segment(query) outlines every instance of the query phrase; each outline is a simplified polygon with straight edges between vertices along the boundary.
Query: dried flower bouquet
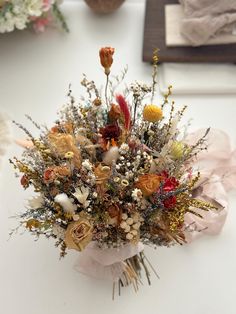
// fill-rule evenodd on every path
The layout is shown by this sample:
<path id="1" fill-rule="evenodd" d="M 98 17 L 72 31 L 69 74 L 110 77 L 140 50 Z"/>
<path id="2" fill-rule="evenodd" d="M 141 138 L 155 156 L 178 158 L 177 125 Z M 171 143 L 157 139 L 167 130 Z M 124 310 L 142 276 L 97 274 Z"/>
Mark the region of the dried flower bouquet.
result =
<path id="1" fill-rule="evenodd" d="M 184 243 L 186 230 L 185 215 L 189 212 L 201 218 L 201 212 L 215 210 L 216 207 L 201 199 L 195 198 L 195 188 L 200 178 L 200 173 L 195 171 L 193 166 L 197 154 L 206 149 L 206 137 L 209 130 L 193 144 L 186 143 L 186 134 L 182 134 L 178 126 L 186 108 L 175 110 L 174 102 L 170 102 L 171 85 L 159 106 L 154 104 L 158 57 L 154 52 L 152 81 L 150 85 L 135 82 L 121 92 L 116 92 L 125 77 L 126 70 L 112 80 L 110 73 L 113 60 L 114 48 L 107 47 L 100 50 L 100 61 L 104 69 L 106 81 L 104 97 L 93 81 L 89 81 L 85 75 L 81 83 L 86 90 L 88 96 L 77 103 L 70 90 L 68 94 L 69 101 L 59 113 L 58 118 L 50 129 L 39 125 L 27 116 L 40 131 L 40 137 L 36 138 L 20 124 L 16 123 L 27 135 L 29 141 L 21 159 L 15 158 L 10 161 L 22 175 L 20 181 L 25 190 L 32 185 L 37 195 L 29 200 L 28 208 L 20 216 L 20 224 L 24 226 L 36 237 L 42 235 L 56 240 L 56 246 L 60 248 L 60 256 L 64 257 L 68 249 L 73 249 L 81 252 L 81 259 L 78 269 L 83 272 L 98 277 L 111 278 L 119 287 L 131 284 L 137 289 L 141 279 L 141 269 L 144 269 L 150 284 L 150 268 L 155 271 L 145 256 L 143 250 L 143 245 L 162 246 L 170 246 Z"/>

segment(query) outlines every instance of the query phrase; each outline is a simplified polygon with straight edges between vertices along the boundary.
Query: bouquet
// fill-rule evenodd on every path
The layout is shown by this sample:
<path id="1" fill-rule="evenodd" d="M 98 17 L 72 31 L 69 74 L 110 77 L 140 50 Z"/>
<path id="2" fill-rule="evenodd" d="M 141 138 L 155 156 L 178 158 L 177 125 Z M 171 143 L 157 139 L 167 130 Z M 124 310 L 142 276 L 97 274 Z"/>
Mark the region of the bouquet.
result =
<path id="1" fill-rule="evenodd" d="M 59 9 L 58 5 L 60 1 L 56 0 L 0 0 L 0 33 L 12 32 L 14 29 L 22 30 L 28 27 L 32 27 L 35 31 L 40 32 L 44 31 L 46 26 L 50 24 L 54 21 L 59 22 L 64 30 L 68 32 L 68 27 L 60 10 Z"/>
<path id="2" fill-rule="evenodd" d="M 20 182 L 24 189 L 33 187 L 36 195 L 29 200 L 27 208 L 20 216 L 20 224 L 36 237 L 43 236 L 55 239 L 55 245 L 60 248 L 60 256 L 64 257 L 70 249 L 80 252 L 80 263 L 76 266 L 79 271 L 95 277 L 111 279 L 118 288 L 132 284 L 137 291 L 143 269 L 150 284 L 150 269 L 155 270 L 144 253 L 144 245 L 169 247 L 176 244 L 183 244 L 188 240 L 187 235 L 201 230 L 195 222 L 208 213 L 223 213 L 223 206 L 217 197 L 207 195 L 206 190 L 211 173 L 204 177 L 194 165 L 198 155 L 204 153 L 207 147 L 207 139 L 210 129 L 206 130 L 194 140 L 190 140 L 185 128 L 181 129 L 178 125 L 187 107 L 176 111 L 174 102 L 170 101 L 171 85 L 168 89 L 162 102 L 158 101 L 159 105 L 155 104 L 156 95 L 158 55 L 154 52 L 153 63 L 152 83 L 148 85 L 136 82 L 121 89 L 126 72 L 126 68 L 120 75 L 112 77 L 110 73 L 113 60 L 114 49 L 110 47 L 100 49 L 100 60 L 105 73 L 105 90 L 99 90 L 94 81 L 84 76 L 81 83 L 85 90 L 86 97 L 82 97 L 78 103 L 72 95 L 71 88 L 68 94 L 69 101 L 60 111 L 57 119 L 51 128 L 39 125 L 27 116 L 39 131 L 39 137 L 35 137 L 23 126 L 15 122 L 26 133 L 28 140 L 23 144 L 26 148 L 21 159 L 15 158 L 10 161 L 21 174 Z"/>

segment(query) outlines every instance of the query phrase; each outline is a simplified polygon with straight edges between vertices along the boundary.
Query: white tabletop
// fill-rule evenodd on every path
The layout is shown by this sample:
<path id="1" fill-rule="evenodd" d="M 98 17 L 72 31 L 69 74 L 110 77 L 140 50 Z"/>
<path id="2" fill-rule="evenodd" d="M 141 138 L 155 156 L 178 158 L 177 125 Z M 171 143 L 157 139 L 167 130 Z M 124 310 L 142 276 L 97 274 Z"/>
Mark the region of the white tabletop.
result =
<path id="1" fill-rule="evenodd" d="M 0 266 L 0 276 L 1 314 L 91 314 L 122 313 L 139 314 L 144 313 L 157 314 L 235 314 L 236 276 L 236 196 L 234 192 L 229 196 L 230 206 L 229 215 L 223 232 L 217 237 L 203 237 L 190 245 L 181 247 L 153 249 L 146 248 L 146 252 L 161 277 L 160 281 L 153 276 L 152 286 L 144 285 L 136 295 L 130 287 L 124 290 L 121 296 L 111 302 L 111 284 L 86 277 L 74 271 L 73 266 L 78 254 L 71 251 L 64 260 L 58 261 L 59 252 L 54 246 L 53 242 L 42 239 L 36 243 L 29 234 L 17 235 L 7 242 L 9 230 L 16 225 L 15 220 L 8 218 L 23 209 L 24 202 L 30 193 L 23 191 L 7 160 L 11 155 L 20 154 L 21 150 L 13 144 L 8 151 L 0 172 L 0 247 L 1 251 Z M 128 82 L 135 80 L 150 81 L 151 66 L 141 62 L 145 2 L 130 0 L 125 3 L 121 9 L 112 15 L 100 16 L 94 15 L 82 1 L 68 1 L 62 6 L 72 32 L 64 34 L 52 29 L 38 36 L 27 31 L 0 36 L 0 111 L 4 111 L 12 118 L 29 126 L 23 114 L 28 112 L 36 121 L 51 123 L 56 119 L 55 111 L 64 103 L 68 86 L 71 82 L 75 97 L 81 93 L 80 83 L 81 74 L 86 73 L 98 83 L 104 84 L 102 71 L 98 58 L 98 50 L 101 46 L 110 45 L 116 48 L 112 70 L 115 74 L 127 64 L 129 65 Z M 236 95 L 186 95 L 175 96 L 177 105 L 188 104 L 188 110 L 185 119 L 193 118 L 192 129 L 211 126 L 226 131 L 232 138 L 232 142 L 236 145 Z M 22 133 L 14 128 L 14 137 L 22 137 Z"/>

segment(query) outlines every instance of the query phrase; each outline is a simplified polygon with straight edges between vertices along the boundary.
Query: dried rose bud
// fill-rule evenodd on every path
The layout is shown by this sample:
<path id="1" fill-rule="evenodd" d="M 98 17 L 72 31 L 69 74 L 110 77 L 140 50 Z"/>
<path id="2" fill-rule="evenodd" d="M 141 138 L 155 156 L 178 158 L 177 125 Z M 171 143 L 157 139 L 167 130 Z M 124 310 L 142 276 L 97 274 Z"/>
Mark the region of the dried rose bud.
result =
<path id="1" fill-rule="evenodd" d="M 51 183 L 56 179 L 56 175 L 54 171 L 53 167 L 49 168 L 48 168 L 44 171 L 43 178 L 44 183 Z"/>
<path id="2" fill-rule="evenodd" d="M 113 62 L 113 55 L 115 50 L 113 49 L 115 48 L 107 47 L 103 47 L 105 48 L 101 48 L 99 52 L 101 65 L 103 66 L 105 70 L 105 74 L 108 75 L 109 75 L 110 71 L 110 68 Z"/>

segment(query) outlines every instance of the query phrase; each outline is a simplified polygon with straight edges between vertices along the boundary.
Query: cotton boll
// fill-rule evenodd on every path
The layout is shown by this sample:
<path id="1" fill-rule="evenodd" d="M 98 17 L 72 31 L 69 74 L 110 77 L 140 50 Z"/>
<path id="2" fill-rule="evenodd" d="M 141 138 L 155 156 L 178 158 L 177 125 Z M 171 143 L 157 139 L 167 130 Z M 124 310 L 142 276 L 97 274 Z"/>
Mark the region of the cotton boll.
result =
<path id="1" fill-rule="evenodd" d="M 104 163 L 108 165 L 111 165 L 112 163 L 117 161 L 119 157 L 119 151 L 118 147 L 114 146 L 116 147 L 111 147 L 107 153 L 105 153 L 103 160 Z"/>
<path id="2" fill-rule="evenodd" d="M 71 202 L 71 201 L 65 193 L 61 193 L 61 194 L 56 195 L 55 199 L 54 197 L 55 202 L 59 203 L 62 207 L 65 212 L 70 214 L 74 214 L 76 209 L 76 205 Z"/>

